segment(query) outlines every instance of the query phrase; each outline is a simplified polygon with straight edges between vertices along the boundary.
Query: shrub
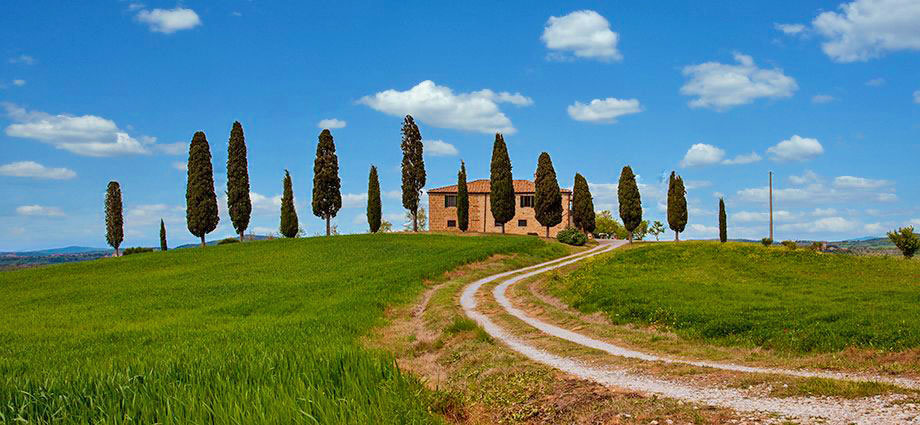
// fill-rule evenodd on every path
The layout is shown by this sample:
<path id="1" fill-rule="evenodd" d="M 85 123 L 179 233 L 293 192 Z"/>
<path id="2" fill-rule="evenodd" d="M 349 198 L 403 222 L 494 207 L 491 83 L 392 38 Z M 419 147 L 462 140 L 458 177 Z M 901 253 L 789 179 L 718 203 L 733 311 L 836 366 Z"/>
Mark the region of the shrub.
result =
<path id="1" fill-rule="evenodd" d="M 234 243 L 238 243 L 240 242 L 239 239 L 235 238 L 226 238 L 221 240 L 216 244 L 221 245 L 230 244 Z"/>
<path id="2" fill-rule="evenodd" d="M 920 237 L 914 233 L 914 229 L 911 225 L 886 234 L 889 238 L 903 254 L 905 258 L 912 258 L 916 252 L 920 249 Z"/>
<path id="3" fill-rule="evenodd" d="M 128 255 L 141 253 L 145 253 L 154 251 L 154 249 L 152 248 L 140 247 L 132 247 L 124 250 L 123 255 Z"/>
<path id="4" fill-rule="evenodd" d="M 557 240 L 563 243 L 571 245 L 579 246 L 583 246 L 587 241 L 587 237 L 582 232 L 575 228 L 569 227 L 559 232 L 557 236 Z"/>
<path id="5" fill-rule="evenodd" d="M 810 245 L 810 249 L 816 251 L 822 251 L 823 245 L 823 243 L 821 242 L 815 241 Z"/>
<path id="6" fill-rule="evenodd" d="M 788 240 L 786 240 L 781 242 L 783 246 L 790 250 L 795 250 L 797 247 L 797 243 L 794 241 Z"/>
<path id="7" fill-rule="evenodd" d="M 773 240 L 770 238 L 764 238 L 760 241 L 763 245 L 768 247 L 772 245 L 773 244 Z"/>

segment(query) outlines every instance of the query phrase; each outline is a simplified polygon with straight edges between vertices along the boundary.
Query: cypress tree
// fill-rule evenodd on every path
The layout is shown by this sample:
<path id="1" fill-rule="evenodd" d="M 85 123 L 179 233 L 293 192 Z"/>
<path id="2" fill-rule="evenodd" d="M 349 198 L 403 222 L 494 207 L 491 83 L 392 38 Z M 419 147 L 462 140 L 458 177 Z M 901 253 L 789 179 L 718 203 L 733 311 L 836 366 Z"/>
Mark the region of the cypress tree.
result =
<path id="1" fill-rule="evenodd" d="M 535 174 L 535 197 L 534 208 L 537 221 L 546 228 L 546 237 L 549 237 L 549 228 L 562 222 L 562 202 L 560 190 L 551 159 L 548 153 L 542 152 L 539 157 L 537 167 Z"/>
<path id="2" fill-rule="evenodd" d="M 187 190 L 186 196 L 187 206 L 186 216 L 188 230 L 194 235 L 200 238 L 202 247 L 206 246 L 205 238 L 206 234 L 216 229 L 219 219 L 209 145 L 204 132 L 199 131 L 194 134 L 189 150 Z"/>
<path id="3" fill-rule="evenodd" d="M 465 166 L 464 162 L 461 160 L 461 167 L 458 173 L 458 177 L 457 212 L 457 222 L 459 229 L 463 232 L 467 232 L 469 225 L 469 199 Z"/>
<path id="4" fill-rule="evenodd" d="M 586 233 L 592 233 L 595 229 L 595 214 L 592 196 L 585 178 L 580 173 L 576 173 L 573 189 L 573 207 L 572 216 L 575 227 Z"/>
<path id="5" fill-rule="evenodd" d="M 640 194 L 633 172 L 629 166 L 624 166 L 621 173 L 618 184 L 618 190 L 619 212 L 625 228 L 628 232 L 628 237 L 630 244 L 633 240 L 633 233 L 642 221 L 642 210 Z"/>
<path id="6" fill-rule="evenodd" d="M 675 233 L 675 241 L 679 241 L 679 233 L 684 231 L 688 218 L 686 197 L 686 191 L 681 177 L 672 171 L 669 180 L 667 216 L 669 226 Z"/>
<path id="7" fill-rule="evenodd" d="M 244 238 L 244 233 L 249 224 L 252 208 L 250 196 L 250 188 L 248 171 L 247 150 L 242 125 L 236 120 L 232 127 L 228 145 L 227 170 L 227 194 L 228 210 L 232 223 L 242 242 Z"/>
<path id="8" fill-rule="evenodd" d="M 719 235 L 721 243 L 727 242 L 727 219 L 723 197 L 719 199 Z"/>
<path id="9" fill-rule="evenodd" d="M 380 189 L 377 168 L 372 164 L 369 175 L 368 192 L 367 216 L 370 232 L 375 233 L 379 231 L 381 225 L 382 213 L 382 209 Z"/>
<path id="10" fill-rule="evenodd" d="M 515 199 L 512 174 L 512 168 L 506 145 L 503 138 L 502 134 L 496 133 L 491 162 L 490 167 L 490 209 L 496 223 L 500 223 L 503 235 L 505 232 L 505 223 L 513 219 L 515 212 Z"/>
<path id="11" fill-rule="evenodd" d="M 107 244 L 114 248 L 114 256 L 120 256 L 119 247 L 123 240 L 123 230 L 122 197 L 119 183 L 116 181 L 109 181 L 107 188 L 105 203 L 106 238 Z"/>
<path id="12" fill-rule="evenodd" d="M 423 147 L 421 134 L 411 115 L 406 115 L 402 129 L 402 135 L 401 148 L 403 153 L 402 164 L 402 198 L 403 206 L 409 211 L 413 218 L 413 231 L 418 232 L 418 217 L 419 199 L 422 189 L 426 183 L 426 174 L 423 159 Z"/>
<path id="13" fill-rule="evenodd" d="M 160 245 L 161 251 L 166 251 L 168 250 L 165 224 L 162 218 L 161 217 L 160 236 Z"/>
<path id="14" fill-rule="evenodd" d="M 283 180 L 283 192 L 281 202 L 281 215 L 279 231 L 284 237 L 291 238 L 296 237 L 299 231 L 299 224 L 294 202 L 292 182 L 289 172 L 285 169 L 285 176 Z"/>
<path id="15" fill-rule="evenodd" d="M 338 164 L 333 137 L 328 129 L 324 129 L 319 136 L 314 165 L 314 172 L 312 202 L 313 215 L 326 220 L 326 236 L 331 235 L 331 218 L 335 217 L 341 206 L 340 179 L 338 173 Z"/>

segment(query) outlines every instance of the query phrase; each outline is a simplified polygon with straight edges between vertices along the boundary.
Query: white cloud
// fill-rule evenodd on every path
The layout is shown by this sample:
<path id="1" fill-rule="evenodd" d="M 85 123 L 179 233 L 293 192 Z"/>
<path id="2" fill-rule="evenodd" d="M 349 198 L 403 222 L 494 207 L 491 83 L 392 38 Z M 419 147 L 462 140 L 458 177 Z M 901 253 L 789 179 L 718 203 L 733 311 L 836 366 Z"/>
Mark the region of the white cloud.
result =
<path id="1" fill-rule="evenodd" d="M 250 192 L 250 199 L 253 209 L 259 211 L 265 211 L 280 212 L 282 195 L 267 196 L 254 192 Z"/>
<path id="2" fill-rule="evenodd" d="M 547 58 L 552 59 L 568 59 L 567 52 L 578 58 L 597 59 L 603 61 L 618 61 L 623 58 L 617 47 L 619 36 L 616 32 L 611 31 L 608 20 L 593 10 L 581 10 L 559 17 L 551 16 L 548 20 L 541 38 L 547 48 L 554 51 Z"/>
<path id="3" fill-rule="evenodd" d="M 898 199 L 896 193 L 884 192 L 882 193 L 878 193 L 876 196 L 876 200 L 882 202 L 892 202 L 897 200 Z"/>
<path id="4" fill-rule="evenodd" d="M 873 234 L 880 234 L 884 232 L 885 230 L 884 226 L 880 223 L 869 223 L 864 226 L 864 230 L 868 233 Z"/>
<path id="5" fill-rule="evenodd" d="M 175 142 L 177 143 L 161 144 L 157 144 L 153 146 L 156 151 L 164 153 L 170 155 L 181 155 L 187 153 L 189 144 L 186 142 Z"/>
<path id="6" fill-rule="evenodd" d="M 913 94 L 914 103 L 920 104 L 920 90 L 916 90 L 918 91 L 914 91 Z"/>
<path id="7" fill-rule="evenodd" d="M 811 213 L 812 216 L 817 216 L 821 217 L 830 216 L 837 214 L 837 210 L 833 208 L 815 208 Z"/>
<path id="8" fill-rule="evenodd" d="M 690 167 L 715 164 L 721 162 L 725 155 L 725 151 L 715 146 L 702 143 L 698 143 L 692 145 L 680 162 L 681 167 Z"/>
<path id="9" fill-rule="evenodd" d="M 819 94 L 812 97 L 811 102 L 817 104 L 826 104 L 832 102 L 836 100 L 836 98 L 830 95 L 820 94 Z"/>
<path id="10" fill-rule="evenodd" d="M 357 194 L 351 193 L 342 194 L 342 208 L 349 208 L 366 207 L 367 205 L 368 194 L 366 192 Z"/>
<path id="11" fill-rule="evenodd" d="M 819 176 L 814 172 L 810 170 L 807 170 L 800 176 L 793 175 L 789 176 L 789 181 L 793 184 L 798 185 L 802 185 L 819 181 Z"/>
<path id="12" fill-rule="evenodd" d="M 497 132 L 511 134 L 516 131 L 510 120 L 499 108 L 498 103 L 509 103 L 520 106 L 527 106 L 533 103 L 531 99 L 520 94 L 504 92 L 496 93 L 488 89 L 466 93 L 455 93 L 448 87 L 438 85 L 430 80 L 425 80 L 408 90 L 400 91 L 391 89 L 358 99 L 358 103 L 364 104 L 378 111 L 395 116 L 411 114 L 414 118 L 434 127 L 491 133 Z"/>
<path id="13" fill-rule="evenodd" d="M 637 99 L 618 99 L 610 97 L 605 99 L 595 99 L 586 104 L 577 101 L 573 104 L 568 106 L 567 111 L 571 118 L 578 121 L 584 121 L 598 123 L 616 123 L 617 117 L 624 115 L 638 113 L 642 111 L 642 107 Z"/>
<path id="14" fill-rule="evenodd" d="M 782 32 L 787 35 L 797 35 L 802 33 L 806 31 L 806 26 L 802 24 L 785 24 L 775 23 L 774 28 Z"/>
<path id="15" fill-rule="evenodd" d="M 317 127 L 321 129 L 337 129 L 346 127 L 347 124 L 346 121 L 333 118 L 328 119 L 324 119 L 318 122 Z"/>
<path id="16" fill-rule="evenodd" d="M 871 87 L 879 87 L 885 84 L 886 80 L 883 78 L 876 78 L 866 81 L 865 85 Z"/>
<path id="17" fill-rule="evenodd" d="M 912 219 L 909 223 L 909 225 L 913 226 L 920 227 L 920 218 L 914 218 L 916 219 Z"/>
<path id="18" fill-rule="evenodd" d="M 839 176 L 834 179 L 834 186 L 840 188 L 869 189 L 876 189 L 890 184 L 890 182 L 886 180 L 874 179 L 869 179 L 860 177 L 848 176 Z"/>
<path id="19" fill-rule="evenodd" d="M 172 163 L 173 168 L 180 171 L 186 172 L 188 171 L 187 162 L 185 161 L 177 161 Z"/>
<path id="20" fill-rule="evenodd" d="M 458 149 L 452 144 L 439 140 L 424 140 L 424 152 L 429 155 L 434 156 L 454 156 L 459 154 Z"/>
<path id="21" fill-rule="evenodd" d="M 732 220 L 738 222 L 769 222 L 769 212 L 761 212 L 741 211 L 731 215 Z M 774 213 L 774 220 L 778 222 L 791 220 L 796 218 L 797 216 L 789 211 L 781 210 L 776 210 Z"/>
<path id="22" fill-rule="evenodd" d="M 8 136 L 33 139 L 79 155 L 101 157 L 128 154 L 146 154 L 150 152 L 147 146 L 156 140 L 150 137 L 142 137 L 138 140 L 119 128 L 114 121 L 92 115 L 75 116 L 64 114 L 53 115 L 38 111 L 29 111 L 10 103 L 3 103 L 7 116 L 17 123 L 8 126 L 5 131 Z"/>
<path id="23" fill-rule="evenodd" d="M 693 189 L 697 189 L 702 188 L 709 187 L 713 184 L 709 181 L 688 180 L 684 182 L 685 184 L 685 188 L 689 190 Z"/>
<path id="24" fill-rule="evenodd" d="M 179 7 L 172 9 L 163 9 L 141 10 L 137 13 L 136 18 L 139 22 L 146 23 L 151 31 L 169 34 L 182 30 L 190 29 L 195 27 L 201 25 L 201 21 L 195 10 Z"/>
<path id="25" fill-rule="evenodd" d="M 842 232 L 854 230 L 859 224 L 855 222 L 838 216 L 836 217 L 828 217 L 819 219 L 813 222 L 812 230 L 818 232 L 822 231 L 833 232 Z"/>
<path id="26" fill-rule="evenodd" d="M 8 62 L 12 64 L 19 64 L 32 65 L 36 63 L 36 61 L 33 56 L 22 54 L 20 55 L 9 59 Z"/>
<path id="27" fill-rule="evenodd" d="M 865 61 L 879 57 L 889 52 L 903 50 L 920 50 L 920 3 L 915 0 L 856 0 L 839 6 L 840 12 L 829 11 L 819 14 L 812 22 L 815 31 L 826 39 L 821 48 L 833 60 L 839 62 Z"/>
<path id="28" fill-rule="evenodd" d="M 762 160 L 761 156 L 754 152 L 749 153 L 751 154 L 740 154 L 731 159 L 725 159 L 720 163 L 727 165 L 739 165 L 752 163 Z"/>
<path id="29" fill-rule="evenodd" d="M 29 177 L 45 179 L 54 179 L 61 180 L 76 178 L 76 173 L 72 170 L 65 168 L 48 168 L 43 165 L 33 161 L 21 161 L 0 165 L 0 175 L 20 177 Z"/>
<path id="30" fill-rule="evenodd" d="M 65 216 L 64 212 L 60 209 L 56 207 L 49 207 L 38 205 L 24 205 L 16 208 L 16 212 L 20 215 L 27 216 L 61 217 Z"/>
<path id="31" fill-rule="evenodd" d="M 756 66 L 751 56 L 735 53 L 736 65 L 709 62 L 684 67 L 683 74 L 690 78 L 679 91 L 686 96 L 697 96 L 688 103 L 693 108 L 709 108 L 717 110 L 725 110 L 737 106 L 751 103 L 758 98 L 780 98 L 791 97 L 798 88 L 795 79 L 785 75 L 781 69 L 763 69 Z"/>
<path id="32" fill-rule="evenodd" d="M 12 83 L 13 85 L 19 87 L 26 85 L 26 81 L 22 79 L 16 79 L 12 81 Z"/>
<path id="33" fill-rule="evenodd" d="M 767 152 L 771 155 L 771 159 L 775 161 L 803 161 L 815 158 L 824 152 L 823 147 L 817 139 L 811 138 L 804 138 L 794 134 L 790 139 L 782 141 L 776 145 L 768 148 Z"/>

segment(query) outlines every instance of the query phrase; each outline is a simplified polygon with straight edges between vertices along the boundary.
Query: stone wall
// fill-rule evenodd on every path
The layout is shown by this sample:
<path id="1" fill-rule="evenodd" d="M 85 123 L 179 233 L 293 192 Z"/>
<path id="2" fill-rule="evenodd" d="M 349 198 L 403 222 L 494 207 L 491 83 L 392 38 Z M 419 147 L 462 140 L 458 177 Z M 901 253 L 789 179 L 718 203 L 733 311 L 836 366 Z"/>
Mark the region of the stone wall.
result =
<path id="1" fill-rule="evenodd" d="M 468 232 L 501 233 L 501 227 L 495 225 L 490 209 L 489 194 L 474 193 L 469 195 L 470 207 L 469 227 Z M 546 236 L 546 228 L 540 225 L 535 216 L 535 210 L 531 207 L 520 207 L 520 198 L 524 195 L 532 196 L 534 194 L 515 194 L 515 217 L 505 224 L 505 232 L 513 234 L 536 234 L 540 236 Z M 444 232 L 459 231 L 458 227 L 448 227 L 448 220 L 457 220 L 456 207 L 444 207 L 444 201 L 445 193 L 430 193 L 428 213 L 429 229 L 436 232 Z M 555 237 L 558 232 L 571 225 L 570 205 L 571 199 L 571 193 L 562 193 L 563 217 L 561 224 L 550 228 L 550 237 Z M 519 223 L 520 219 L 527 223 Z"/>

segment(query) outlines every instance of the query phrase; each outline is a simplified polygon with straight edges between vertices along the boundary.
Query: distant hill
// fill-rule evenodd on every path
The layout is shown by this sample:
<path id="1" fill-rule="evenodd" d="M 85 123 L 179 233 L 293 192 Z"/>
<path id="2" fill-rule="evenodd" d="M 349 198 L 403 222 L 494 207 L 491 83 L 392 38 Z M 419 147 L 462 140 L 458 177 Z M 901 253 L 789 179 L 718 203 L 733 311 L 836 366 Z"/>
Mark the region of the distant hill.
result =
<path id="1" fill-rule="evenodd" d="M 13 252 L 2 252 L 0 255 L 8 256 L 11 255 L 27 257 L 38 256 L 60 255 L 63 254 L 79 254 L 90 253 L 105 252 L 109 253 L 114 250 L 107 248 L 98 248 L 78 246 L 68 246 L 66 247 L 31 251 Z"/>

